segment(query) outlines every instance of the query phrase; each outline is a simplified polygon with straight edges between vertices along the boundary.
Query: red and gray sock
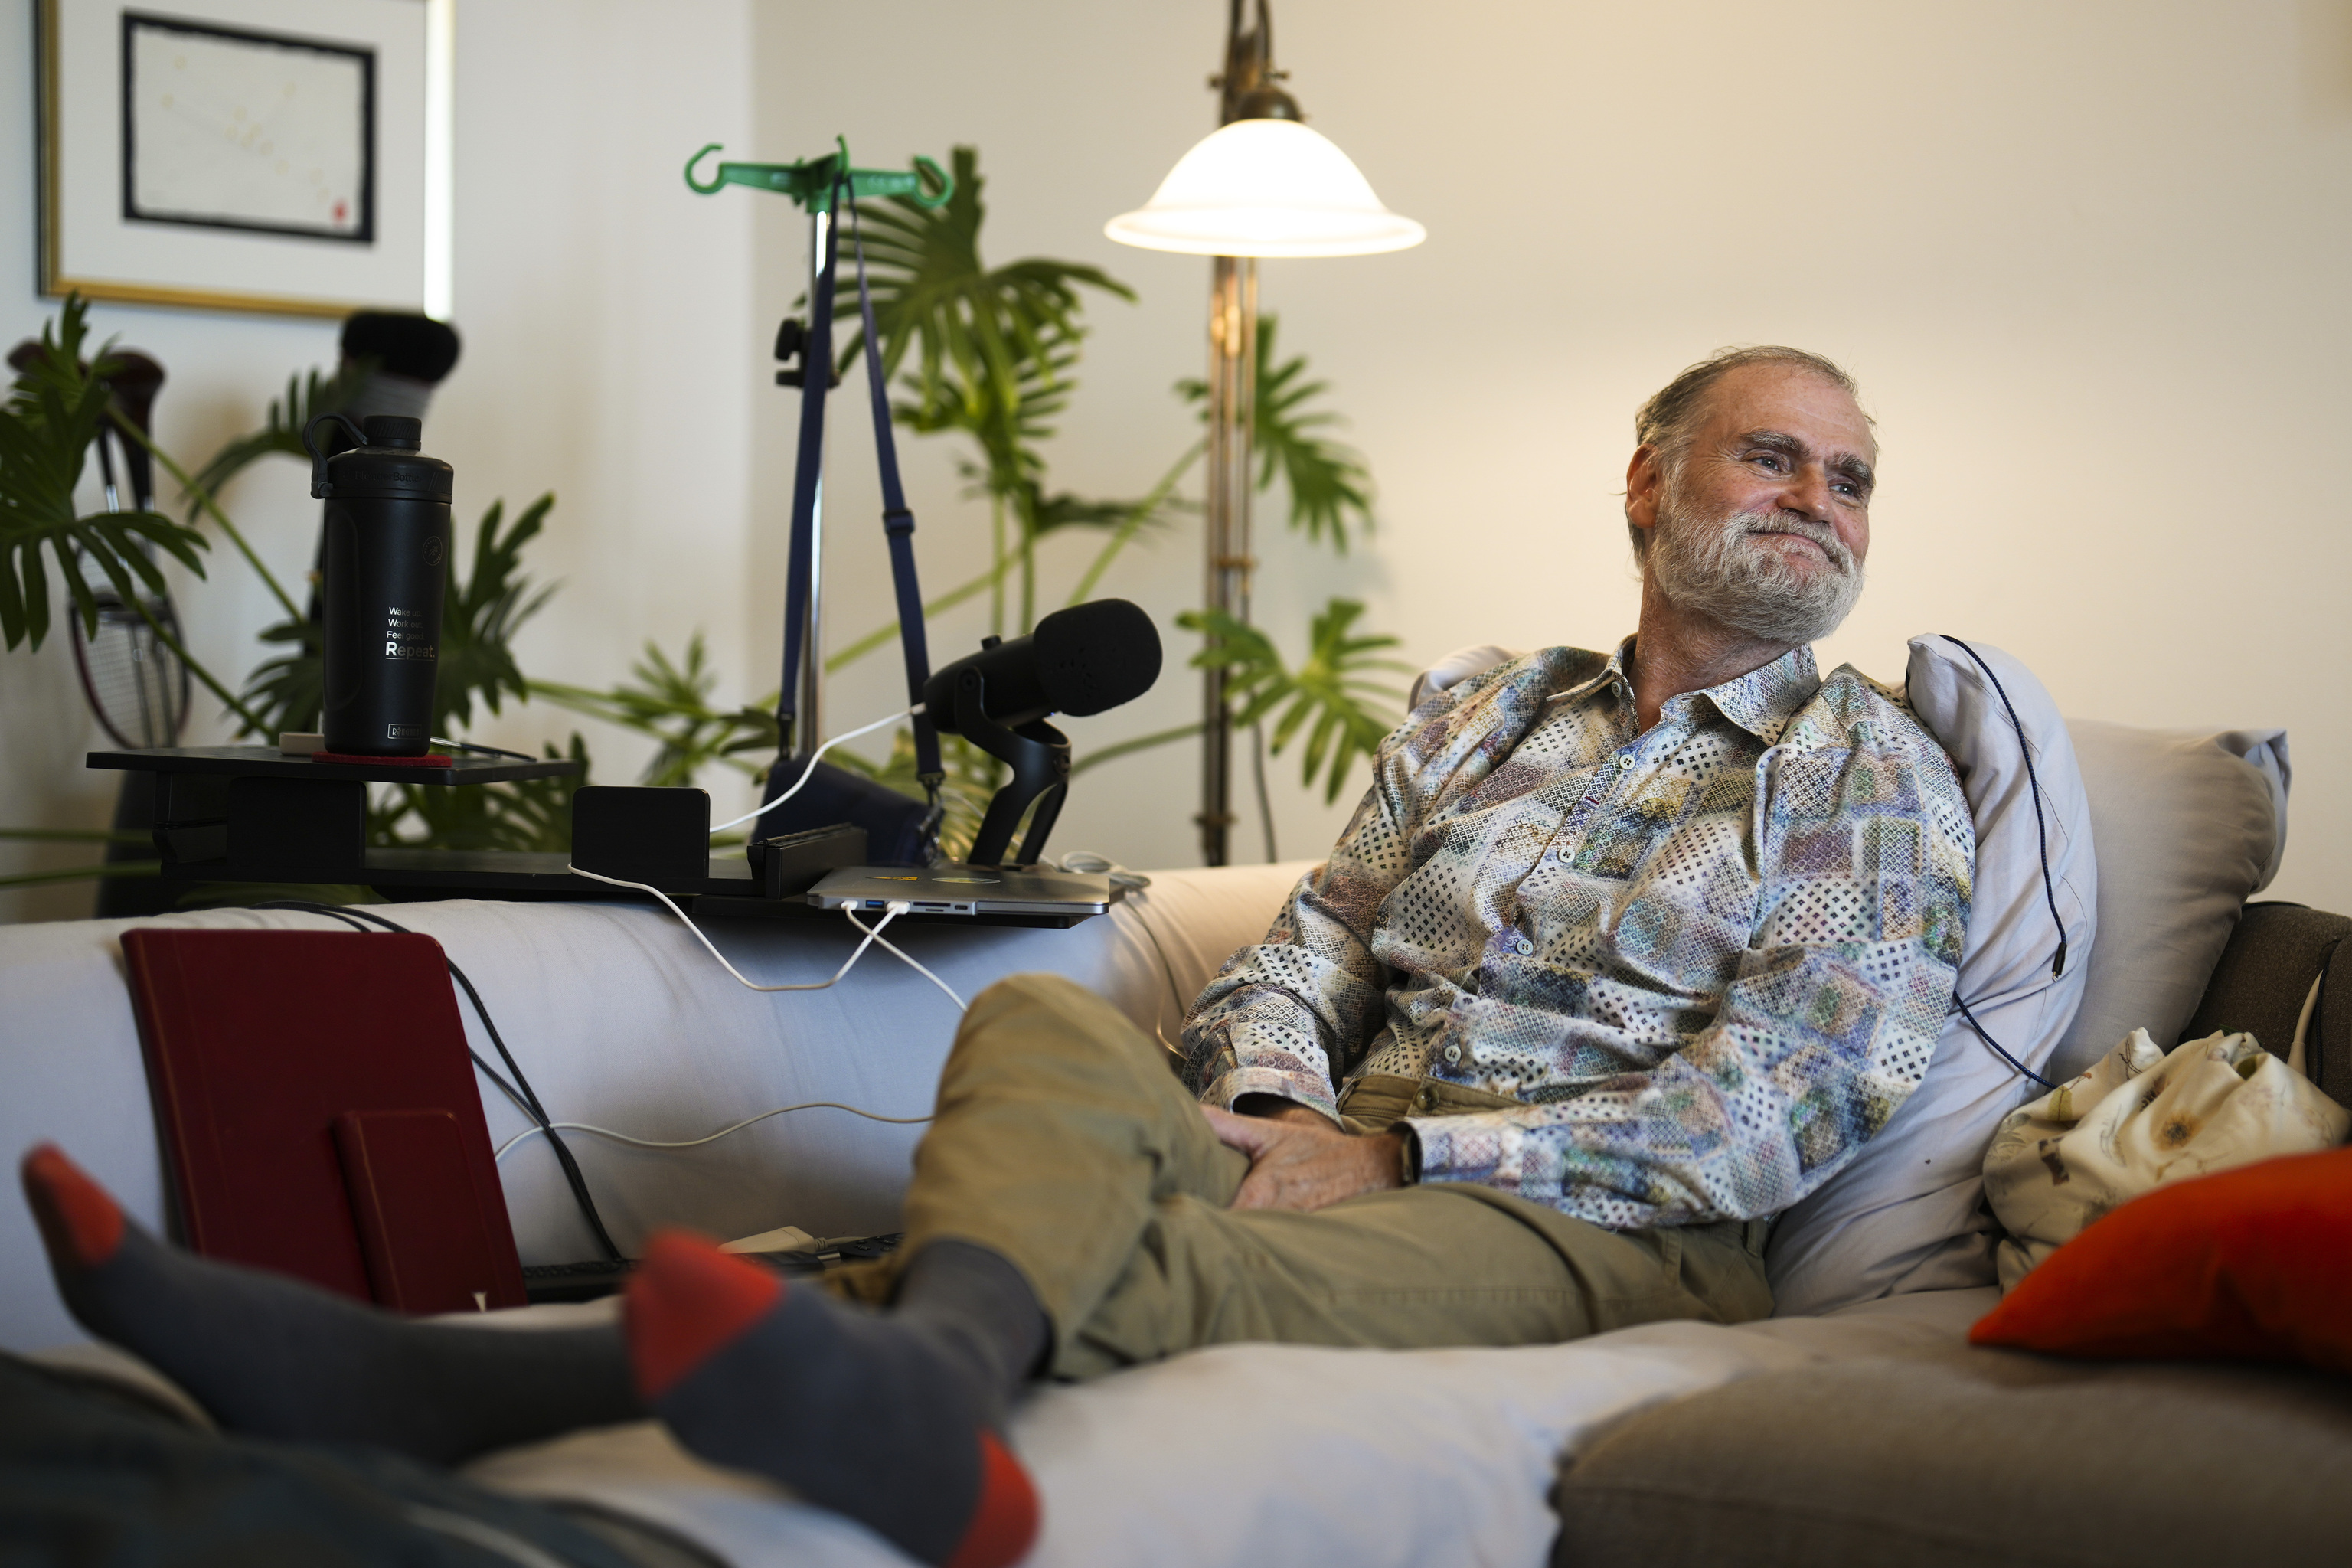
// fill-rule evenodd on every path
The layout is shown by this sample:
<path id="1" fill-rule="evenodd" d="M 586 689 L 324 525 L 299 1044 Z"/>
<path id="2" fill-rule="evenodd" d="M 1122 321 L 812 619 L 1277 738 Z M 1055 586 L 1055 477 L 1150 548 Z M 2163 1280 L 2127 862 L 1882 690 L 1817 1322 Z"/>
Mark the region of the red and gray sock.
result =
<path id="1" fill-rule="evenodd" d="M 611 1326 L 517 1333 L 404 1318 L 271 1272 L 210 1260 L 163 1244 L 128 1221 L 109 1194 L 51 1144 L 26 1156 L 20 1173 L 62 1297 L 75 1318 L 94 1335 L 131 1351 L 183 1386 L 228 1430 L 285 1439 L 371 1443 L 436 1462 L 454 1465 L 485 1451 L 587 1426 L 644 1418 L 621 1338 Z"/>
<path id="2" fill-rule="evenodd" d="M 1023 1557 L 1034 1537 L 1039 1508 L 1027 1474 L 999 1438 L 1006 1400 L 1035 1369 L 1047 1340 L 1047 1321 L 1023 1278 L 1003 1258 L 968 1243 L 937 1242 L 911 1259 L 894 1310 L 880 1316 L 845 1307 L 693 1237 L 657 1236 L 628 1288 L 625 1339 L 611 1326 L 510 1333 L 403 1318 L 274 1273 L 209 1260 L 163 1244 L 129 1222 L 110 1194 L 53 1146 L 42 1145 L 23 1161 L 22 1178 L 66 1305 L 89 1332 L 137 1353 L 182 1385 L 228 1430 L 283 1439 L 371 1443 L 447 1465 L 502 1447 L 658 1413 L 693 1452 L 775 1477 L 809 1500 L 856 1519 L 925 1562 L 959 1568 L 996 1568 Z"/>
<path id="3" fill-rule="evenodd" d="M 880 1315 L 845 1306 L 681 1232 L 655 1237 L 627 1288 L 625 1324 L 639 1391 L 688 1449 L 710 1460 L 773 1476 L 808 1500 L 861 1521 L 922 1562 L 955 1568 L 999 1568 L 1025 1555 L 1037 1531 L 1038 1503 L 1028 1475 L 998 1437 L 1005 1396 L 1030 1371 L 1044 1344 L 1046 1321 L 1019 1275 L 993 1254 L 958 1243 L 937 1243 L 916 1258 L 897 1310 Z"/>

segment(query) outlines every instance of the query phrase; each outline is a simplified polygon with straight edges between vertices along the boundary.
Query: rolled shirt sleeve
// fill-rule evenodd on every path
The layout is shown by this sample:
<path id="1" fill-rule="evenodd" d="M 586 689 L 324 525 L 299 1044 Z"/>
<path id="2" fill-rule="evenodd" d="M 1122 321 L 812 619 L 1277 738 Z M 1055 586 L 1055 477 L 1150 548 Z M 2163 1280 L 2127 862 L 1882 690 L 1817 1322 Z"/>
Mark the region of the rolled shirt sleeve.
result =
<path id="1" fill-rule="evenodd" d="M 1403 858 L 1384 856 L 1381 849 L 1398 839 L 1395 768 L 1376 764 L 1376 779 L 1327 861 L 1306 875 L 1291 893 L 1263 942 L 1235 953 L 1198 1000 L 1184 1029 L 1188 1083 L 1206 1103 L 1226 1108 L 1244 1094 L 1267 1094 L 1295 1100 L 1337 1119 L 1336 1092 L 1381 1025 L 1391 972 L 1371 950 L 1372 928 L 1380 906 L 1403 868 Z M 1401 742 L 1393 735 L 1377 763 L 1389 763 Z"/>

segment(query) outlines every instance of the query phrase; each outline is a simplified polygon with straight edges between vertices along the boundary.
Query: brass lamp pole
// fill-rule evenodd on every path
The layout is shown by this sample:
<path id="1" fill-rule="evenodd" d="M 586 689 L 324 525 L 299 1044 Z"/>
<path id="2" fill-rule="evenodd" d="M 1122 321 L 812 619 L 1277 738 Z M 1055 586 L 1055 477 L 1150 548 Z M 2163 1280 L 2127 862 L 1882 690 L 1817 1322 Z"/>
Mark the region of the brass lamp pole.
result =
<path id="1" fill-rule="evenodd" d="M 1210 330 L 1208 480 L 1204 535 L 1206 608 L 1248 622 L 1251 583 L 1251 452 L 1255 416 L 1258 258 L 1366 254 L 1408 247 L 1426 237 L 1423 226 L 1387 211 L 1343 152 L 1303 124 L 1304 115 L 1273 68 L 1268 0 L 1256 0 L 1255 26 L 1244 28 L 1245 0 L 1229 0 L 1225 68 L 1211 83 L 1221 90 L 1221 128 L 1181 158 L 1146 207 L 1111 219 L 1105 231 L 1114 240 L 1143 247 L 1213 257 Z M 1225 671 L 1212 668 L 1203 673 L 1202 804 L 1198 816 L 1203 864 L 1220 867 L 1230 858 L 1232 727 Z"/>

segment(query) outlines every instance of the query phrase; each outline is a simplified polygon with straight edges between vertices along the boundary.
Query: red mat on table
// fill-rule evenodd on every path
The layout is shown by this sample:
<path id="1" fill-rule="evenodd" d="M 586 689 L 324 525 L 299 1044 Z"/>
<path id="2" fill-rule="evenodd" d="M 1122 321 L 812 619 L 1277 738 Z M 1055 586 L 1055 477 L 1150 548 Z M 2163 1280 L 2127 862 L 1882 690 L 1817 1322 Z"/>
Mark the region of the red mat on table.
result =
<path id="1" fill-rule="evenodd" d="M 415 756 L 373 756 L 318 751 L 310 753 L 310 760 L 320 763 L 379 766 L 404 766 L 446 768 L 453 765 L 452 758 L 446 754 L 430 752 Z"/>

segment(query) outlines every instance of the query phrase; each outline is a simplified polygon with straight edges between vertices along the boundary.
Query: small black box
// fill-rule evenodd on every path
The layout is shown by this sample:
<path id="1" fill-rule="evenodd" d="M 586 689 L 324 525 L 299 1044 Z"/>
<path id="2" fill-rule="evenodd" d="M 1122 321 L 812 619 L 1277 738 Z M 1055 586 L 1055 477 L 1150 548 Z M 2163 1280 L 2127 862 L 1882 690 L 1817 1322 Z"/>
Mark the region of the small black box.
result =
<path id="1" fill-rule="evenodd" d="M 665 890 L 695 891 L 709 874 L 709 795 L 695 787 L 585 786 L 572 796 L 572 863 L 583 870 L 663 887 Z"/>
<path id="2" fill-rule="evenodd" d="M 831 870 L 868 861 L 868 835 L 865 829 L 845 822 L 748 840 L 747 854 L 761 896 L 769 900 L 797 899 Z"/>

